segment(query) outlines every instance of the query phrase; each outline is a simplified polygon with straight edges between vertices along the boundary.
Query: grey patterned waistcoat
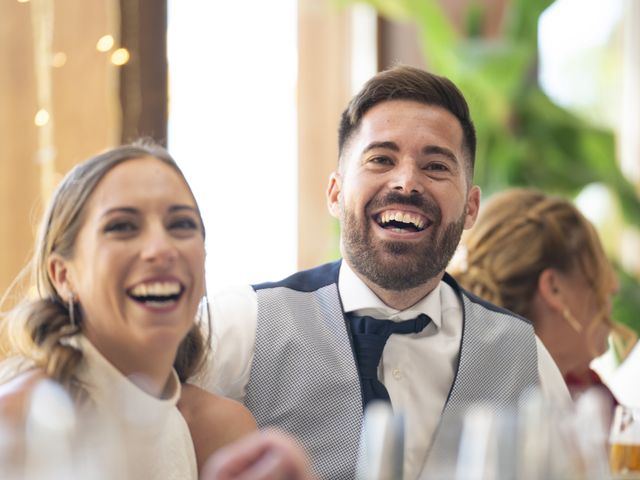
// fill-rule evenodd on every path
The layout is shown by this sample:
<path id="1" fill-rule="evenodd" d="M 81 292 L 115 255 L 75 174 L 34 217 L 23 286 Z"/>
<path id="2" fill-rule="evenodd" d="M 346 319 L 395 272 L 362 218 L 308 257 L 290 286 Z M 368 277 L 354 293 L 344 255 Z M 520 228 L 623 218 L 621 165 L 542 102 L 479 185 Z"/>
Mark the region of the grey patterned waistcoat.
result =
<path id="1" fill-rule="evenodd" d="M 244 403 L 256 417 L 259 427 L 276 426 L 296 436 L 310 453 L 316 474 L 323 479 L 354 479 L 363 408 L 360 382 L 351 344 L 351 337 L 343 311 L 337 285 L 340 261 L 295 274 L 280 282 L 257 285 L 258 313 L 255 352 Z M 490 405 L 497 411 L 514 409 L 521 392 L 538 382 L 536 345 L 532 327 L 529 322 L 507 311 L 491 305 L 461 289 L 452 277 L 445 275 L 444 281 L 451 285 L 461 298 L 464 306 L 464 323 L 457 372 L 444 409 L 443 418 L 452 418 L 476 402 Z"/>

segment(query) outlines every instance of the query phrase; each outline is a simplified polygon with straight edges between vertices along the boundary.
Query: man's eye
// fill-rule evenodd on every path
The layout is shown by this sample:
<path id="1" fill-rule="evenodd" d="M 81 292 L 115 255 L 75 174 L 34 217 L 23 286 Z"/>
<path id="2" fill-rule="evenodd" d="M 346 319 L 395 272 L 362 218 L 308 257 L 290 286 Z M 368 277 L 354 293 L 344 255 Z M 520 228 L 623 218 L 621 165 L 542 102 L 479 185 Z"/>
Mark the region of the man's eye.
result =
<path id="1" fill-rule="evenodd" d="M 440 163 L 431 163 L 427 166 L 427 170 L 439 172 L 445 172 L 449 170 L 448 166 L 444 164 Z"/>
<path id="2" fill-rule="evenodd" d="M 112 222 L 106 225 L 104 229 L 105 233 L 126 233 L 136 231 L 137 227 L 134 222 L 126 221 L 115 221 L 117 222 Z"/>
<path id="3" fill-rule="evenodd" d="M 377 156 L 370 159 L 370 162 L 374 164 L 381 165 L 388 165 L 392 163 L 392 161 L 389 157 L 383 156 Z"/>

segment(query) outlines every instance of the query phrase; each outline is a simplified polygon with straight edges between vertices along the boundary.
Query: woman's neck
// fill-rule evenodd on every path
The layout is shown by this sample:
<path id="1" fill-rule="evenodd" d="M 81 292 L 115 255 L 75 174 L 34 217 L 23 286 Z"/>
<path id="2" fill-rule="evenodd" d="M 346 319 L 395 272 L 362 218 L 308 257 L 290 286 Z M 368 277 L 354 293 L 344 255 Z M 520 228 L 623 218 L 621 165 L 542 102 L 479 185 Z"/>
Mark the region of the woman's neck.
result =
<path id="1" fill-rule="evenodd" d="M 164 398 L 171 395 L 173 384 L 173 378 L 172 371 L 177 349 L 166 346 L 162 348 L 138 348 L 106 341 L 100 338 L 92 338 L 86 335 L 90 342 L 109 363 L 139 388 L 148 394 L 157 398 Z"/>

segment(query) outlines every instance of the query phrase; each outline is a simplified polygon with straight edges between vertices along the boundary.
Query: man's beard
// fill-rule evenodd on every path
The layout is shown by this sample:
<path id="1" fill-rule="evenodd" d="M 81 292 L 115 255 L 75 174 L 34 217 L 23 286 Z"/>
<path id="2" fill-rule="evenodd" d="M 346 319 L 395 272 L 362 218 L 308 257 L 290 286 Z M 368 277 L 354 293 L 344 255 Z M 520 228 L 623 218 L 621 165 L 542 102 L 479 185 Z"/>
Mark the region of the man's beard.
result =
<path id="1" fill-rule="evenodd" d="M 363 276 L 382 288 L 389 290 L 401 291 L 417 287 L 436 277 L 444 270 L 455 252 L 463 231 L 466 215 L 466 206 L 459 219 L 443 227 L 441 211 L 437 205 L 418 194 L 407 197 L 396 192 L 391 192 L 382 199 L 372 201 L 365 210 L 364 225 L 359 225 L 357 217 L 342 205 L 341 217 L 344 254 L 352 267 Z M 420 243 L 401 241 L 383 241 L 375 238 L 372 232 L 370 211 L 392 204 L 396 205 L 401 204 L 416 206 L 425 212 L 433 222 L 426 237 Z"/>

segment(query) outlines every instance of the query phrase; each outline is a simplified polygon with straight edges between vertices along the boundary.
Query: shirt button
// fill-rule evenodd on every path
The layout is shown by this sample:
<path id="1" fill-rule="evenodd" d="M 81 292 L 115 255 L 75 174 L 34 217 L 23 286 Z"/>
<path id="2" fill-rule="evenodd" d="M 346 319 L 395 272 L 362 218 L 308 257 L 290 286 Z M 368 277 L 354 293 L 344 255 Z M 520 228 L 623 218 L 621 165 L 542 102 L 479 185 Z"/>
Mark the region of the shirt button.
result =
<path id="1" fill-rule="evenodd" d="M 403 377 L 401 370 L 398 368 L 394 368 L 392 371 L 392 375 L 394 379 L 399 380 Z"/>

